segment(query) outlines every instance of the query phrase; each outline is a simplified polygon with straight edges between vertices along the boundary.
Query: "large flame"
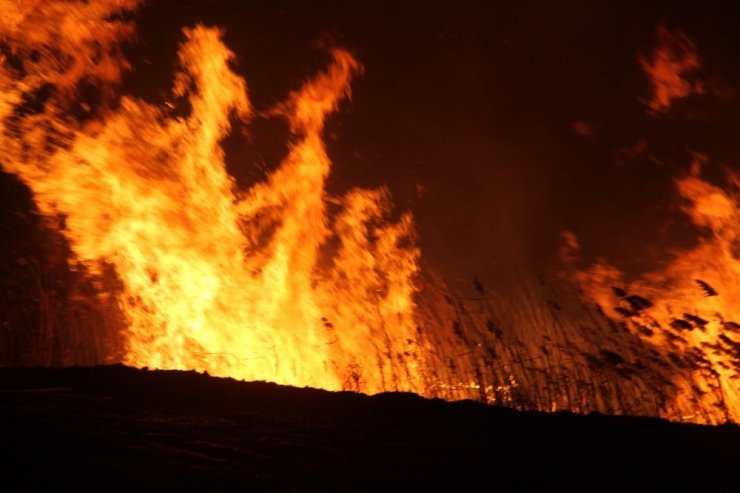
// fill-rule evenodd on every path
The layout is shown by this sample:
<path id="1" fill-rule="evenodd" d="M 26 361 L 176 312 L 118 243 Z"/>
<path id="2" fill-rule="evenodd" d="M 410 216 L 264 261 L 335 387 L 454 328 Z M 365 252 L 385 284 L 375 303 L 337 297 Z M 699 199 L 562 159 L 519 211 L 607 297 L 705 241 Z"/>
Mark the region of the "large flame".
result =
<path id="1" fill-rule="evenodd" d="M 706 161 L 705 156 L 695 155 L 690 173 L 675 180 L 677 192 L 684 201 L 682 210 L 702 233 L 696 246 L 690 249 L 671 253 L 671 259 L 665 267 L 630 280 L 618 269 L 605 261 L 600 261 L 588 269 L 575 272 L 574 276 L 588 296 L 605 309 L 610 316 L 626 320 L 630 329 L 660 351 L 664 364 L 672 366 L 674 383 L 680 390 L 666 414 L 675 413 L 692 416 L 702 413 L 697 419 L 711 422 L 740 421 L 740 310 L 737 303 L 740 293 L 740 177 L 728 169 L 725 186 L 721 187 L 702 179 L 700 172 Z"/>
<path id="2" fill-rule="evenodd" d="M 247 118 L 251 110 L 244 80 L 231 70 L 233 55 L 222 43 L 220 30 L 201 26 L 185 30 L 172 97 L 190 107 L 187 117 L 168 116 L 167 105 L 155 106 L 129 96 L 115 97 L 114 85 L 127 67 L 117 47 L 133 30 L 118 15 L 136 5 L 136 1 L 99 2 L 1 2 L 0 32 L 7 47 L 0 70 L 0 120 L 3 150 L 2 169 L 17 175 L 31 188 L 40 213 L 60 217 L 76 261 L 93 275 L 102 275 L 106 266 L 113 266 L 121 285 L 117 298 L 127 320 L 125 362 L 138 366 L 205 370 L 213 374 L 335 389 L 350 388 L 371 392 L 386 390 L 423 390 L 422 368 L 414 348 L 414 283 L 418 256 L 411 218 L 404 214 L 397 223 L 387 220 L 391 207 L 386 191 L 355 189 L 334 200 L 340 209 L 330 223 L 325 184 L 331 165 L 321 136 L 325 119 L 350 92 L 350 79 L 362 69 L 348 52 L 334 49 L 329 68 L 289 96 L 276 112 L 288 119 L 294 136 L 287 159 L 262 183 L 240 192 L 226 170 L 220 142 L 230 131 L 230 118 Z M 83 85 L 96 96 L 80 104 Z"/>

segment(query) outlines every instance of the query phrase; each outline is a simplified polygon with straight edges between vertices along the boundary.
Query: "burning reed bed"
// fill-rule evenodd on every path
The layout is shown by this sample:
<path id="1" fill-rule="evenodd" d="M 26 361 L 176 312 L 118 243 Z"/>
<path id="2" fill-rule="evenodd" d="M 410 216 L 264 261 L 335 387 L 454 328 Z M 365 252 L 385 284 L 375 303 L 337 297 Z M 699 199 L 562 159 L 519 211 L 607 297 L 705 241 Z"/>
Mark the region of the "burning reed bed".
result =
<path id="1" fill-rule="evenodd" d="M 671 420 L 718 424 L 732 419 L 721 382 L 698 353 L 693 358 L 669 352 L 639 336 L 639 325 L 629 319 L 613 321 L 600 308 L 578 300 L 576 293 L 560 291 L 541 279 L 535 283 L 522 276 L 516 290 L 503 294 L 488 289 L 478 279 L 458 291 L 434 275 L 426 275 L 418 299 L 419 322 L 417 344 L 426 384 L 417 393 L 449 400 L 472 399 L 492 405 L 527 410 L 665 417 Z M 120 334 L 124 326 L 113 297 L 98 294 L 91 280 L 70 270 L 65 263 L 54 262 L 54 257 L 17 252 L 15 259 L 3 265 L 5 278 L 0 316 L 2 322 L 0 361 L 3 366 L 63 366 L 120 362 L 123 345 Z M 344 389 L 362 391 L 361 374 L 369 369 L 347 367 Z M 404 375 L 392 374 L 390 385 Z M 279 353 L 273 354 L 278 364 Z"/>
<path id="2" fill-rule="evenodd" d="M 677 346 L 666 346 L 662 340 L 651 340 L 639 334 L 640 322 L 631 319 L 615 320 L 606 315 L 600 307 L 580 300 L 577 292 L 567 287 L 557 289 L 541 278 L 519 276 L 516 289 L 501 293 L 486 289 L 479 280 L 458 288 L 467 295 L 460 295 L 451 284 L 434 277 L 427 280 L 420 302 L 422 315 L 430 328 L 439 325 L 450 327 L 448 337 L 440 337 L 441 331 L 428 330 L 434 347 L 458 346 L 457 358 L 438 364 L 445 370 L 437 374 L 439 395 L 448 398 L 476 398 L 484 402 L 525 410 L 589 412 L 664 417 L 673 420 L 716 424 L 733 420 L 722 383 L 703 354 L 697 350 L 686 354 Z M 653 325 L 655 330 L 669 330 Z"/>

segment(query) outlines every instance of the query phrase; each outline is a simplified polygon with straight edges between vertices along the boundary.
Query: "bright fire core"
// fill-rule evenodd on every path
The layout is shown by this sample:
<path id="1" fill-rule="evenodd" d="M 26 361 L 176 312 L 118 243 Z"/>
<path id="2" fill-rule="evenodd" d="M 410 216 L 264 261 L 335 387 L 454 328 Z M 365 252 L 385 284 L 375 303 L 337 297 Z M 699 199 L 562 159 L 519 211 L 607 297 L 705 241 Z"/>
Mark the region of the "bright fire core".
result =
<path id="1" fill-rule="evenodd" d="M 133 2 L 53 4 L 30 2 L 26 10 L 3 4 L 2 28 L 23 66 L 15 70 L 3 64 L 1 112 L 5 170 L 17 174 L 33 191 L 38 208 L 44 215 L 64 217 L 63 231 L 76 258 L 92 275 L 102 275 L 104 265 L 112 265 L 123 286 L 116 294 L 128 324 L 125 362 L 134 366 L 205 370 L 212 374 L 337 389 L 351 387 L 373 392 L 389 389 L 421 390 L 419 366 L 410 343 L 414 330 L 414 283 L 419 253 L 414 246 L 411 216 L 404 215 L 396 222 L 388 222 L 389 200 L 385 190 L 353 189 L 335 200 L 340 211 L 328 219 L 325 183 L 331 167 L 321 135 L 325 119 L 350 92 L 350 79 L 362 69 L 348 52 L 334 49 L 329 67 L 290 95 L 276 111 L 289 120 L 294 138 L 287 158 L 267 179 L 248 190 L 237 190 L 226 169 L 220 142 L 230 131 L 230 119 L 250 117 L 246 82 L 231 70 L 232 54 L 222 42 L 220 30 L 201 26 L 184 30 L 172 98 L 190 105 L 187 117 L 168 116 L 166 104 L 155 106 L 128 96 L 113 99 L 113 88 L 126 66 L 116 44 L 131 33 L 130 25 L 110 18 L 121 7 L 132 7 Z M 77 90 L 82 82 L 97 84 L 102 98 L 95 107 L 84 106 L 81 119 L 69 116 L 78 111 Z M 51 84 L 53 88 L 41 111 L 18 109 Z M 327 267 L 319 270 L 320 250 L 330 242 L 336 246 Z"/>

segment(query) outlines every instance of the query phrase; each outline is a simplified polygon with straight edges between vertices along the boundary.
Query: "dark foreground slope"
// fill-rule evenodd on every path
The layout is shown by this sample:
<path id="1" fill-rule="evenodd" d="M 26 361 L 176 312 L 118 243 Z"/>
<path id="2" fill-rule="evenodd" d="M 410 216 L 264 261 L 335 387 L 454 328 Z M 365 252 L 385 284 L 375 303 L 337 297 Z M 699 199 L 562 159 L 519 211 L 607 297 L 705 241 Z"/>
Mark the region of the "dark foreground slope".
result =
<path id="1" fill-rule="evenodd" d="M 736 426 L 708 427 L 670 423 L 658 419 L 530 413 L 488 407 L 470 402 L 449 403 L 405 394 L 385 394 L 372 397 L 213 378 L 192 372 L 146 371 L 118 366 L 58 369 L 0 369 L 0 438 L 3 491 L 72 487 L 79 490 L 287 490 L 356 491 L 413 487 L 412 491 L 464 489 L 481 486 L 506 486 L 508 491 L 540 490 L 587 491 L 735 491 L 740 483 L 740 429 Z"/>

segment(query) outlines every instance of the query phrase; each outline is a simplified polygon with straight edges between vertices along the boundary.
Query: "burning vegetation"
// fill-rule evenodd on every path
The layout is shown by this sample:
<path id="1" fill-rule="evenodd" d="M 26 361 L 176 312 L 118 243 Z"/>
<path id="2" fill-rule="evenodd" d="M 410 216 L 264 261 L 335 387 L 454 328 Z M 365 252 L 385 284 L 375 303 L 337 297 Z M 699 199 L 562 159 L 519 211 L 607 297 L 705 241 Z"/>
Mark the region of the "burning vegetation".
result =
<path id="1" fill-rule="evenodd" d="M 673 384 L 679 388 L 676 405 L 712 410 L 716 421 L 724 419 L 738 420 L 740 408 L 740 334 L 736 320 L 740 317 L 737 307 L 739 265 L 737 255 L 739 195 L 737 178 L 732 170 L 727 172 L 725 189 L 701 179 L 701 170 L 706 158 L 697 155 L 688 175 L 675 180 L 676 189 L 684 201 L 681 209 L 703 233 L 698 244 L 689 250 L 672 253 L 670 262 L 662 269 L 647 273 L 638 279 L 627 280 L 620 270 L 603 261 L 573 274 L 586 296 L 602 307 L 608 316 L 623 323 L 629 329 L 654 347 L 664 364 L 674 368 Z"/>
<path id="2" fill-rule="evenodd" d="M 241 189 L 227 171 L 221 142 L 231 133 L 234 120 L 247 122 L 256 111 L 249 100 L 247 81 L 235 72 L 235 56 L 225 44 L 220 28 L 197 25 L 183 29 L 178 55 L 179 66 L 169 97 L 154 105 L 124 92 L 121 75 L 130 68 L 120 47 L 135 34 L 130 15 L 139 1 L 0 1 L 0 166 L 28 186 L 44 227 L 38 241 L 53 246 L 53 258 L 17 253 L 18 271 L 34 289 L 35 313 L 22 315 L 5 296 L 4 320 L 5 364 L 79 364 L 122 361 L 136 367 L 196 370 L 240 379 L 365 392 L 404 391 L 449 399 L 474 399 L 515 408 L 661 416 L 671 419 L 711 423 L 740 420 L 740 314 L 734 306 L 738 291 L 737 231 L 740 178 L 729 170 L 723 187 L 701 179 L 701 158 L 676 184 L 685 213 L 704 234 L 696 247 L 679 254 L 664 268 L 632 281 L 607 261 L 580 266 L 581 245 L 575 233 L 565 232 L 561 256 L 579 291 L 525 275 L 510 293 L 494 292 L 478 278 L 463 287 L 445 281 L 430 268 L 423 272 L 411 213 L 395 214 L 388 189 L 355 188 L 331 197 L 325 188 L 332 166 L 322 135 L 326 119 L 351 97 L 350 82 L 364 70 L 348 50 L 330 49 L 327 65 L 275 107 L 258 111 L 287 120 L 291 133 L 288 156 L 263 181 Z M 659 48 L 638 60 L 654 86 L 648 108 L 655 114 L 668 112 L 672 101 L 703 90 L 683 75 L 702 66 L 688 37 L 661 29 Z M 580 121 L 572 130 L 591 140 L 594 128 Z M 22 357 L 12 353 L 21 347 L 34 348 Z"/>
<path id="3" fill-rule="evenodd" d="M 190 109 L 187 116 L 172 116 L 165 101 L 158 107 L 119 93 L 115 86 L 126 66 L 117 44 L 131 35 L 134 28 L 120 17 L 136 3 L 37 3 L 25 11 L 12 4 L 2 30 L 8 46 L 2 75 L 4 170 L 16 174 L 32 190 L 35 203 L 44 216 L 63 219 L 58 228 L 70 245 L 72 265 L 110 287 L 106 272 L 113 271 L 120 285 L 110 288 L 125 321 L 124 361 L 130 365 L 207 371 L 212 374 L 337 389 L 350 385 L 370 393 L 388 389 L 422 391 L 423 369 L 408 341 L 414 339 L 413 298 L 418 250 L 414 247 L 411 217 L 404 214 L 397 223 L 386 220 L 390 205 L 386 191 L 354 189 L 333 199 L 338 211 L 330 220 L 324 186 L 331 167 L 321 136 L 325 119 L 349 93 L 349 81 L 361 68 L 348 52 L 334 49 L 328 69 L 291 94 L 274 112 L 288 119 L 294 138 L 287 159 L 262 182 L 247 190 L 237 190 L 225 167 L 220 141 L 230 132 L 230 118 L 248 119 L 251 110 L 245 81 L 231 70 L 232 53 L 222 44 L 220 30 L 199 25 L 184 31 L 172 100 Z M 336 246 L 326 268 L 318 269 L 322 247 L 331 240 Z M 79 101 L 82 84 L 90 85 L 96 101 Z"/>

